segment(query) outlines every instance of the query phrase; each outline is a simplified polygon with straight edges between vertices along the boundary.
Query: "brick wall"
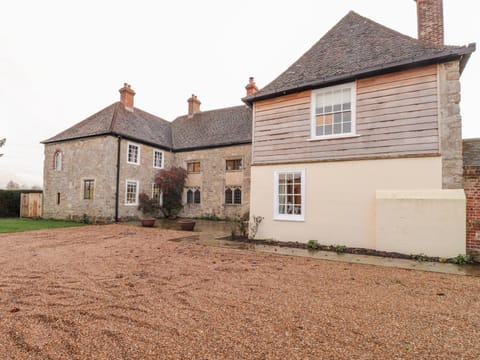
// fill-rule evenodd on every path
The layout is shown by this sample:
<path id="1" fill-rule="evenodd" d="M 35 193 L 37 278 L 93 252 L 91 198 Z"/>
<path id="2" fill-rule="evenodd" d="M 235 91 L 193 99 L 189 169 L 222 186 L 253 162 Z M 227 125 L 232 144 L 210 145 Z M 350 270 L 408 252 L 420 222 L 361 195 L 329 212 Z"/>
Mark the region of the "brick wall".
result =
<path id="1" fill-rule="evenodd" d="M 467 200 L 466 219 L 467 217 L 466 232 L 466 248 L 480 251 L 480 166 L 464 166 L 464 188 Z"/>

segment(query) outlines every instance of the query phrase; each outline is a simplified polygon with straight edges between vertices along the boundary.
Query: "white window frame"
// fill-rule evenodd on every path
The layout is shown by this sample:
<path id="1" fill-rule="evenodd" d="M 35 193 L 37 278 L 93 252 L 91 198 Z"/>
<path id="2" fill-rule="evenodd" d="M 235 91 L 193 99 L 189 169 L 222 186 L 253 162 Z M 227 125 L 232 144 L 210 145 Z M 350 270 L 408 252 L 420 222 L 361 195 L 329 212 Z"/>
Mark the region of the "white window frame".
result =
<path id="1" fill-rule="evenodd" d="M 348 137 L 354 137 L 359 135 L 356 132 L 356 82 L 350 82 L 352 83 L 347 83 L 318 89 L 311 92 L 311 129 L 310 140 L 318 140 L 339 138 Z M 345 133 L 324 135 L 316 136 L 316 101 L 317 95 L 322 93 L 334 91 L 340 89 L 344 89 L 346 88 L 350 88 L 351 100 L 351 128 L 349 133 Z"/>
<path id="2" fill-rule="evenodd" d="M 162 206 L 163 204 L 163 194 L 160 188 L 159 197 L 159 206 Z M 150 197 L 154 198 L 154 190 L 156 183 L 152 183 L 152 191 L 151 189 L 152 196 Z"/>
<path id="3" fill-rule="evenodd" d="M 274 171 L 274 220 L 295 221 L 305 221 L 305 197 L 306 192 L 305 183 L 305 169 L 283 169 Z M 278 190 L 279 184 L 279 174 L 288 174 L 291 173 L 301 173 L 301 214 L 280 214 L 278 210 L 279 208 L 279 194 Z"/>
<path id="4" fill-rule="evenodd" d="M 153 166 L 154 168 L 163 169 L 164 167 L 164 152 L 160 150 L 156 149 L 153 149 Z M 156 166 L 156 154 L 159 153 L 161 154 L 161 159 L 160 166 Z"/>
<path id="5" fill-rule="evenodd" d="M 137 180 L 127 179 L 125 183 L 125 205 L 128 206 L 137 206 L 139 202 L 139 181 Z M 136 188 L 135 199 L 135 203 L 130 203 L 126 200 L 128 200 L 128 187 L 129 183 L 135 183 Z"/>
<path id="6" fill-rule="evenodd" d="M 127 145 L 127 152 L 126 157 L 127 163 L 132 164 L 138 165 L 140 164 L 141 148 L 140 144 L 137 144 L 132 142 L 128 142 Z M 137 147 L 138 151 L 137 152 L 137 162 L 135 162 L 129 161 L 129 154 L 130 146 L 134 146 Z"/>

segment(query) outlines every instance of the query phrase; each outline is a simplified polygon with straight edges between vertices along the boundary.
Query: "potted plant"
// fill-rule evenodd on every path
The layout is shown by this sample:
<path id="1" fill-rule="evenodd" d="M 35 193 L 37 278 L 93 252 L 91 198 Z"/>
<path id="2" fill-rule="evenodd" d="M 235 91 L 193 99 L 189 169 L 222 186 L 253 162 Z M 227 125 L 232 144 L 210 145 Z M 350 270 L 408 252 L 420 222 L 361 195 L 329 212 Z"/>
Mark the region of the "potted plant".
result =
<path id="1" fill-rule="evenodd" d="M 182 230 L 189 231 L 193 231 L 195 225 L 195 221 L 191 219 L 180 219 L 182 220 L 178 220 L 178 224 L 179 224 Z"/>
<path id="2" fill-rule="evenodd" d="M 141 220 L 142 226 L 149 227 L 153 227 L 155 223 L 155 216 L 158 210 L 158 204 L 156 199 L 150 198 L 145 192 L 139 193 L 139 204 L 138 209 L 143 212 L 144 216 Z"/>

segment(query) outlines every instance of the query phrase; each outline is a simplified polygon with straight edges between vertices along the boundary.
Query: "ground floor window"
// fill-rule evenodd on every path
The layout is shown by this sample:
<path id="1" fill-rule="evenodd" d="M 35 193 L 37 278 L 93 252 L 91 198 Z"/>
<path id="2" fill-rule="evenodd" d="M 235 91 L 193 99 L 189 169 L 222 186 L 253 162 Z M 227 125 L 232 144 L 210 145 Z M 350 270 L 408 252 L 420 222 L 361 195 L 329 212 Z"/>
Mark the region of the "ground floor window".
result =
<path id="1" fill-rule="evenodd" d="M 161 186 L 153 182 L 152 187 L 152 198 L 156 200 L 157 204 L 162 205 L 162 195 L 160 187 Z"/>
<path id="2" fill-rule="evenodd" d="M 83 198 L 88 200 L 93 199 L 94 193 L 94 180 L 90 179 L 86 179 L 88 180 L 84 180 L 83 188 L 84 192 L 84 194 Z"/>
<path id="3" fill-rule="evenodd" d="M 127 180 L 126 183 L 126 191 L 125 200 L 126 198 L 125 204 L 128 205 L 138 205 L 138 196 L 139 182 L 136 180 Z"/>
<path id="4" fill-rule="evenodd" d="M 187 188 L 186 195 L 187 200 L 187 204 L 200 204 L 201 202 L 201 193 L 199 188 Z"/>
<path id="5" fill-rule="evenodd" d="M 230 205 L 235 204 L 233 205 L 238 205 L 242 203 L 242 194 L 241 187 L 230 187 L 230 186 L 225 189 L 225 203 L 226 205 Z"/>
<path id="6" fill-rule="evenodd" d="M 274 218 L 281 220 L 304 220 L 305 188 L 305 170 L 287 170 L 283 171 L 274 171 L 274 187 L 275 191 Z"/>

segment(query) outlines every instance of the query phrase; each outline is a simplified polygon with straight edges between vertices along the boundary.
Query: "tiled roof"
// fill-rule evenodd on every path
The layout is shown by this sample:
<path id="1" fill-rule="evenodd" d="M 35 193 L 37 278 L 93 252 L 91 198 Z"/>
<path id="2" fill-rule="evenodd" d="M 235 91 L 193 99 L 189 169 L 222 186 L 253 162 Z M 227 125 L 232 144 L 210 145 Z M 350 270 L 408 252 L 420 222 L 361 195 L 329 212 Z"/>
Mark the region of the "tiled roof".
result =
<path id="1" fill-rule="evenodd" d="M 463 139 L 463 160 L 464 166 L 480 166 L 480 138 L 474 138 L 470 139 Z"/>
<path id="2" fill-rule="evenodd" d="M 252 119 L 251 110 L 245 105 L 197 113 L 192 116 L 187 115 L 179 117 L 172 122 L 167 121 L 136 108 L 133 112 L 126 110 L 121 102 L 116 102 L 68 129 L 42 142 L 50 143 L 108 134 L 119 135 L 142 142 L 174 150 L 180 150 L 231 145 L 251 142 L 251 135 Z"/>
<path id="3" fill-rule="evenodd" d="M 132 111 L 128 111 L 121 102 L 116 102 L 93 115 L 49 139 L 42 142 L 48 143 L 68 140 L 106 134 L 110 134 L 119 135 L 168 148 L 171 148 L 171 124 L 165 120 L 136 108 Z"/>
<path id="4" fill-rule="evenodd" d="M 186 115 L 176 118 L 172 123 L 173 146 L 175 150 L 182 150 L 247 143 L 251 142 L 252 136 L 252 111 L 246 105 L 196 113 L 192 115 Z"/>
<path id="5" fill-rule="evenodd" d="M 359 15 L 352 11 L 342 19 L 301 57 L 284 72 L 269 84 L 253 95 L 242 99 L 248 103 L 258 100 L 292 92 L 321 86 L 387 71 L 387 69 L 393 69 L 418 63 L 425 63 L 433 60 L 437 61 L 458 58 L 463 55 L 467 55 L 475 50 L 474 44 L 468 47 L 461 47 L 447 46 L 441 47 L 427 46 L 418 40 L 402 34 Z"/>

